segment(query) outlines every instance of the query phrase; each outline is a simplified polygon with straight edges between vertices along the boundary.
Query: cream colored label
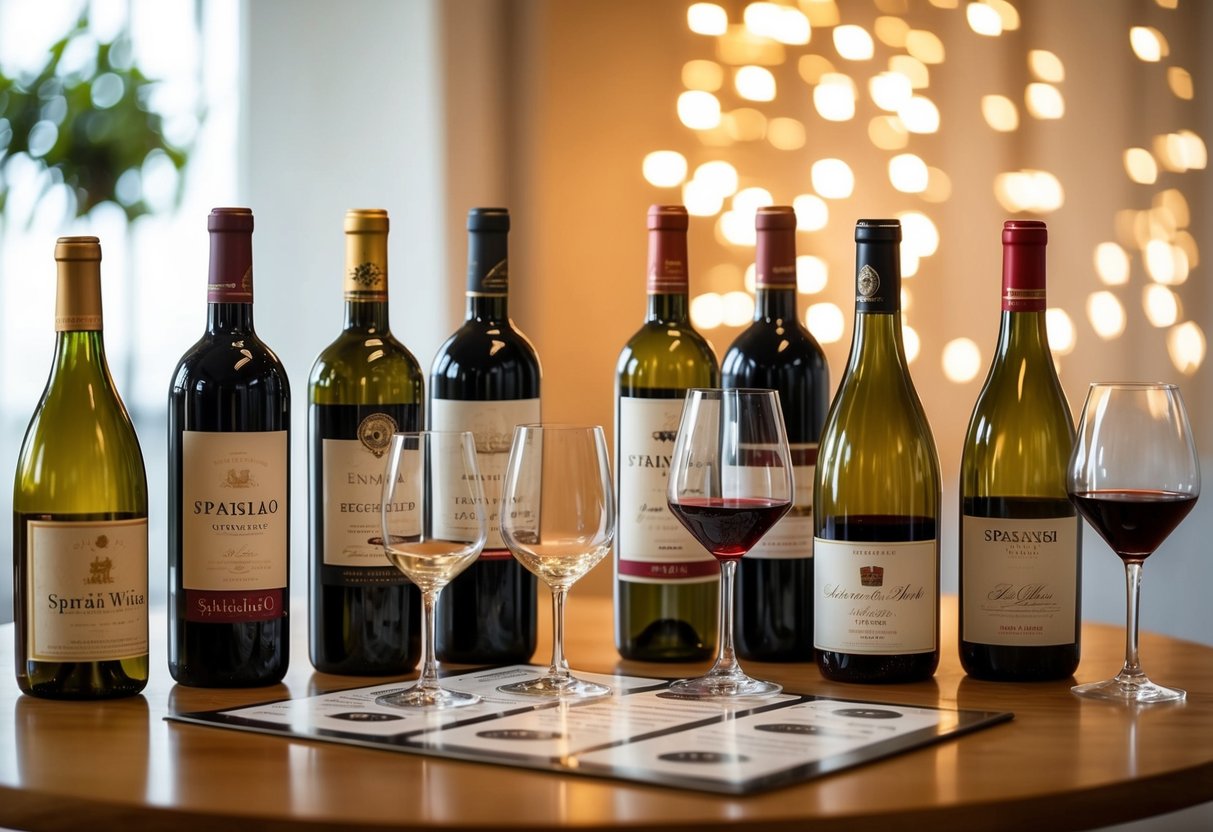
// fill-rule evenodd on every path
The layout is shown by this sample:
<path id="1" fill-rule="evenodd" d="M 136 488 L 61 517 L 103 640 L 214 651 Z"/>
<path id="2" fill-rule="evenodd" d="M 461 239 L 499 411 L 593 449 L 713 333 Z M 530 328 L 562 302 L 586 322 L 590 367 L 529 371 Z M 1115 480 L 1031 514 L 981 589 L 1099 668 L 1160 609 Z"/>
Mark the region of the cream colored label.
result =
<path id="1" fill-rule="evenodd" d="M 322 443 L 323 463 L 322 499 L 324 515 L 324 563 L 328 565 L 354 567 L 384 567 L 390 565 L 385 555 L 382 537 L 382 501 L 386 456 L 378 455 L 361 440 L 323 439 Z M 398 481 L 392 506 L 404 511 L 415 511 L 420 484 L 416 479 L 411 478 L 406 481 Z"/>
<path id="2" fill-rule="evenodd" d="M 287 587 L 289 542 L 287 469 L 288 435 L 286 431 L 246 432 L 212 432 L 184 431 L 183 436 L 183 585 L 190 590 L 257 590 Z"/>
<path id="3" fill-rule="evenodd" d="M 986 518 L 966 515 L 962 517 L 964 604 L 962 612 L 962 638 L 966 641 L 990 645 L 1043 646 L 1075 643 L 1078 566 L 1078 520 L 1074 517 L 1023 519 Z"/>
<path id="4" fill-rule="evenodd" d="M 148 655 L 148 525 L 146 517 L 122 521 L 78 522 L 28 521 L 28 594 L 30 611 L 26 651 L 31 660 L 49 662 L 83 662 L 112 661 Z"/>
<path id="5" fill-rule="evenodd" d="M 935 651 L 938 643 L 936 628 L 937 610 L 938 541 L 888 542 L 837 541 L 815 538 L 814 545 L 815 604 L 814 641 L 817 649 L 860 654 L 909 654 Z"/>
<path id="6" fill-rule="evenodd" d="M 430 403 L 430 425 L 432 430 L 451 431 L 471 431 L 475 439 L 478 465 L 483 487 L 488 529 L 485 553 L 496 552 L 500 556 L 508 556 L 500 532 L 500 518 L 503 482 L 515 425 L 539 423 L 540 417 L 540 399 L 489 401 L 470 401 L 433 398 Z"/>
<path id="7" fill-rule="evenodd" d="M 814 534 L 813 513 L 813 482 L 815 471 L 815 465 L 797 465 L 792 468 L 794 481 L 793 504 L 791 508 L 745 556 L 749 558 L 784 559 L 812 558 Z M 813 448 L 817 445 L 793 446 L 793 452 L 799 447 Z"/>

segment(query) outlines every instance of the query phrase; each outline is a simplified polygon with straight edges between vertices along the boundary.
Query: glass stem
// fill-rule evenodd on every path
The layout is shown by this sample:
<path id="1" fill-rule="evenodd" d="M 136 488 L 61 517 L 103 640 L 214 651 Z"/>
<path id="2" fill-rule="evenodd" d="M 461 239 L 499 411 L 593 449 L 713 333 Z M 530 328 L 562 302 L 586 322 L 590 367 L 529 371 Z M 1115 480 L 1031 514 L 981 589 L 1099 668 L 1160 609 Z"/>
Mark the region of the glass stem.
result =
<path id="1" fill-rule="evenodd" d="M 1139 652 L 1139 603 L 1142 572 L 1142 562 L 1130 561 L 1125 563 L 1126 575 L 1126 648 L 1125 663 L 1120 675 L 1124 677 L 1139 678 L 1145 676 L 1140 667 Z"/>
<path id="2" fill-rule="evenodd" d="M 419 689 L 432 690 L 439 688 L 436 659 L 435 634 L 435 615 L 438 590 L 422 590 L 423 612 L 422 617 L 421 672 L 417 685 Z"/>
<path id="3" fill-rule="evenodd" d="M 741 671 L 736 658 L 734 643 L 734 586 L 737 561 L 732 559 L 721 560 L 721 576 L 719 596 L 719 607 L 718 656 L 709 675 L 740 675 Z"/>
<path id="4" fill-rule="evenodd" d="M 568 587 L 552 587 L 553 615 L 553 641 L 551 665 L 549 669 L 549 676 L 567 680 L 570 676 L 570 669 L 564 654 L 565 604 L 568 592 Z"/>

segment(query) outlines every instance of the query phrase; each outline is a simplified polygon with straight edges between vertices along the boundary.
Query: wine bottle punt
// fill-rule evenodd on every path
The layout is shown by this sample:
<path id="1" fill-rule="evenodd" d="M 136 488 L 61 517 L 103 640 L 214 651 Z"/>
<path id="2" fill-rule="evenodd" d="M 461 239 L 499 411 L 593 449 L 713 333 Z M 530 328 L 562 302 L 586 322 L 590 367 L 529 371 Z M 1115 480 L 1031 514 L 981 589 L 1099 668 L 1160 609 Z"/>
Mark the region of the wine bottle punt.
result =
<path id="1" fill-rule="evenodd" d="M 145 470 L 138 438 L 109 371 L 104 350 L 100 278 L 101 247 L 96 237 L 61 237 L 57 242 L 56 344 L 49 379 L 27 429 L 18 458 L 13 499 L 15 655 L 17 684 L 24 693 L 56 699 L 97 699 L 133 695 L 144 689 L 148 678 L 148 509 Z"/>
<path id="2" fill-rule="evenodd" d="M 508 240 L 510 217 L 505 208 L 472 208 L 467 216 L 468 259 L 465 321 L 438 350 L 431 371 L 428 423 L 432 430 L 473 432 L 475 438 L 478 463 L 490 512 L 488 540 L 479 558 L 443 590 L 442 601 L 437 607 L 436 650 L 440 661 L 502 665 L 530 660 L 537 641 L 537 579 L 513 558 L 499 535 L 502 485 L 515 425 L 540 422 L 541 365 L 533 345 L 510 318 Z"/>
<path id="3" fill-rule="evenodd" d="M 1046 224 L 1038 221 L 1007 221 L 1003 228 L 1002 312 L 997 346 L 986 381 L 975 404 L 963 447 L 960 477 L 960 659 L 965 670 L 974 677 L 993 680 L 1028 681 L 1070 677 L 1078 666 L 1080 651 L 1081 520 L 1067 496 L 1066 471 L 1075 438 L 1073 420 L 1049 350 L 1046 328 Z"/>
<path id="4" fill-rule="evenodd" d="M 795 491 L 793 507 L 739 563 L 737 579 L 735 648 L 741 658 L 763 661 L 810 661 L 813 656 L 813 480 L 819 439 L 829 402 L 828 364 L 819 343 L 797 319 L 796 218 L 791 206 L 760 207 L 756 216 L 756 302 L 753 323 L 730 345 L 722 363 L 722 386 L 776 389 L 779 394 L 794 469 Z"/>
<path id="5" fill-rule="evenodd" d="M 316 359 L 309 378 L 309 652 L 312 665 L 322 672 L 361 675 L 407 674 L 420 655 L 420 592 L 387 559 L 383 545 L 380 506 L 386 453 L 393 433 L 421 429 L 424 405 L 424 378 L 416 358 L 390 332 L 388 286 L 388 213 L 379 209 L 348 210 L 345 217 L 344 323 L 341 333 Z"/>
<path id="6" fill-rule="evenodd" d="M 210 255 L 207 326 L 200 340 L 183 355 L 174 372 L 169 394 L 168 555 L 168 667 L 173 678 L 184 685 L 234 687 L 264 685 L 280 681 L 287 669 L 289 653 L 289 384 L 283 364 L 255 333 L 253 318 L 252 244 L 253 214 L 246 208 L 215 208 L 209 216 Z"/>
<path id="7" fill-rule="evenodd" d="M 654 205 L 648 210 L 648 305 L 644 323 L 623 347 L 617 364 L 615 445 L 618 518 L 615 546 L 615 611 L 617 648 L 623 658 L 647 661 L 694 661 L 714 654 L 717 625 L 719 566 L 667 508 L 666 478 L 687 388 L 718 386 L 720 379 L 716 357 L 709 343 L 693 328 L 689 317 L 687 243 L 688 215 L 684 206 Z"/>
<path id="8" fill-rule="evenodd" d="M 939 511 L 941 487 L 938 457 L 927 420 L 910 376 L 902 340 L 900 305 L 900 223 L 896 220 L 860 220 L 856 227 L 856 310 L 852 345 L 848 363 L 826 419 L 815 476 L 815 539 L 814 543 L 815 607 L 814 634 L 818 668 L 828 680 L 863 683 L 908 682 L 930 678 L 939 660 Z"/>

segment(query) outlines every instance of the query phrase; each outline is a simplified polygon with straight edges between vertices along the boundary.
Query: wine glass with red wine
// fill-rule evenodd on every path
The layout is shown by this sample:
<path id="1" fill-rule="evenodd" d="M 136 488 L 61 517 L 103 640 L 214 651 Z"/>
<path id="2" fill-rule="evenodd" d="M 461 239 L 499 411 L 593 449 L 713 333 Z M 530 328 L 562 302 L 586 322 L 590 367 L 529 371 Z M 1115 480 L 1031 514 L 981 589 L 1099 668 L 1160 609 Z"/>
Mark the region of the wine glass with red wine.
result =
<path id="1" fill-rule="evenodd" d="M 705 676 L 672 682 L 669 692 L 688 698 L 722 698 L 742 696 L 769 696 L 781 692 L 780 684 L 750 678 L 740 667 L 734 649 L 734 578 L 739 561 L 790 508 L 793 496 L 793 472 L 778 393 L 772 390 L 734 389 L 692 389 L 687 392 L 670 465 L 667 498 L 672 513 L 718 561 L 721 569 L 718 655 L 714 666 Z"/>
<path id="2" fill-rule="evenodd" d="M 1154 684 L 1141 669 L 1138 647 L 1139 596 L 1143 564 L 1195 505 L 1200 489 L 1199 465 L 1188 417 L 1178 386 L 1159 383 L 1094 383 L 1088 391 L 1068 472 L 1068 492 L 1075 506 L 1125 563 L 1127 586 L 1127 631 L 1125 664 L 1113 679 L 1074 686 L 1072 692 L 1082 697 L 1132 703 L 1148 703 L 1184 700 L 1186 692 Z"/>

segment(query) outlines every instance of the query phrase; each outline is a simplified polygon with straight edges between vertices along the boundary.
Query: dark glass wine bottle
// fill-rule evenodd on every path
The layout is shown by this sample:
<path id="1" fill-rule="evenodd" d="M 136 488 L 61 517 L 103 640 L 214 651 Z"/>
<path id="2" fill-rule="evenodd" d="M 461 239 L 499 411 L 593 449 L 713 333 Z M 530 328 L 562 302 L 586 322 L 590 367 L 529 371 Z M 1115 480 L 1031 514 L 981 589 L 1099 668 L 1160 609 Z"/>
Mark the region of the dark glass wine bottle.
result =
<path id="1" fill-rule="evenodd" d="M 856 311 L 852 347 L 846 369 L 826 419 L 815 477 L 815 611 L 814 636 L 819 670 L 827 679 L 846 682 L 907 682 L 930 678 L 939 661 L 939 592 L 940 570 L 939 513 L 941 485 L 937 452 L 921 403 L 912 383 L 902 341 L 899 248 L 902 228 L 897 220 L 860 220 L 856 227 Z"/>
<path id="2" fill-rule="evenodd" d="M 616 646 L 623 658 L 646 661 L 689 661 L 707 658 L 715 653 L 719 565 L 667 509 L 666 476 L 687 388 L 718 386 L 720 376 L 712 346 L 692 327 L 689 316 L 687 238 L 688 216 L 684 206 L 657 206 L 649 209 L 648 304 L 644 325 L 625 344 L 617 363 L 615 444 L 618 523 L 615 544 L 615 600 Z"/>
<path id="3" fill-rule="evenodd" d="M 148 680 L 148 511 L 145 469 L 138 439 L 109 372 L 103 342 L 100 278 L 101 249 L 96 237 L 62 237 L 56 243 L 57 281 L 55 353 L 48 382 L 30 422 L 19 454 L 13 499 L 15 656 L 18 687 L 26 694 L 59 699 L 97 699 L 137 694 Z"/>
<path id="4" fill-rule="evenodd" d="M 828 364 L 820 345 L 797 318 L 795 214 L 790 206 L 761 207 L 756 214 L 756 303 L 753 323 L 737 337 L 726 353 L 721 367 L 723 387 L 773 388 L 779 393 L 795 474 L 794 506 L 740 562 L 737 577 L 735 649 L 742 658 L 763 661 L 811 661 L 813 656 L 813 480 L 819 439 L 829 402 Z"/>
<path id="5" fill-rule="evenodd" d="M 964 444 L 960 477 L 960 658 L 967 673 L 981 679 L 1028 681 L 1070 677 L 1078 666 L 1080 651 L 1081 520 L 1067 496 L 1066 473 L 1075 435 L 1071 412 L 1054 367 L 1046 333 L 1046 225 L 1038 221 L 1007 221 L 1003 228 L 1002 314 L 997 348 L 985 383 L 975 405 Z"/>
<path id="6" fill-rule="evenodd" d="M 469 211 L 467 222 L 469 237 L 466 320 L 438 350 L 431 372 L 428 424 L 432 430 L 471 431 L 475 437 L 478 462 L 490 511 L 488 542 L 479 558 L 444 589 L 437 609 L 436 648 L 439 660 L 462 663 L 501 664 L 528 661 L 535 650 L 537 634 L 537 578 L 518 563 L 504 545 L 498 528 L 502 482 L 515 425 L 539 422 L 541 367 L 534 347 L 509 317 L 508 210 L 501 208 L 474 208 Z"/>
<path id="7" fill-rule="evenodd" d="M 386 558 L 382 542 L 380 504 L 386 452 L 393 432 L 420 430 L 424 405 L 424 379 L 417 359 L 390 333 L 388 300 L 388 214 L 380 209 L 349 210 L 345 217 L 344 325 L 341 334 L 317 358 L 309 378 L 309 652 L 313 667 L 323 672 L 362 675 L 404 674 L 413 668 L 420 654 L 419 591 Z"/>
<path id="8" fill-rule="evenodd" d="M 187 685 L 233 687 L 272 684 L 286 673 L 289 655 L 289 384 L 283 364 L 256 335 L 253 320 L 252 244 L 253 214 L 246 208 L 216 208 L 209 215 L 210 255 L 207 328 L 200 340 L 183 355 L 174 373 L 169 395 L 168 556 L 169 567 L 168 662 L 173 679 Z"/>

